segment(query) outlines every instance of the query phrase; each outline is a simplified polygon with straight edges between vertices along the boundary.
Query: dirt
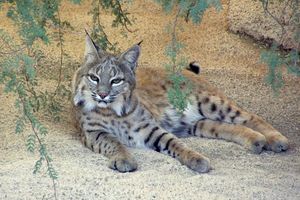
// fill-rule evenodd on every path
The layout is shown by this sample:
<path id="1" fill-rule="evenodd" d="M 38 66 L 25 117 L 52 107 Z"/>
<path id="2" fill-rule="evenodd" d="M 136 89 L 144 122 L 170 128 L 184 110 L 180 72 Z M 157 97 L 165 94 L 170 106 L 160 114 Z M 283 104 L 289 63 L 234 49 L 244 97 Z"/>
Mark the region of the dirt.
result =
<path id="1" fill-rule="evenodd" d="M 130 149 L 139 164 L 138 171 L 131 173 L 119 173 L 106 167 L 107 159 L 101 155 L 93 153 L 81 144 L 74 129 L 67 118 L 60 123 L 45 122 L 50 131 L 47 137 L 47 146 L 53 159 L 53 163 L 59 174 L 59 178 L 57 182 L 57 199 L 193 199 L 300 199 L 300 102 L 299 79 L 285 75 L 286 82 L 283 91 L 275 97 L 270 87 L 263 82 L 268 68 L 259 61 L 260 53 L 263 47 L 246 38 L 227 32 L 227 4 L 224 0 L 223 10 L 219 13 L 212 9 L 206 13 L 200 25 L 186 24 L 182 19 L 180 22 L 184 28 L 184 32 L 178 34 L 178 39 L 187 45 L 183 54 L 191 60 L 198 60 L 202 68 L 202 76 L 206 76 L 209 81 L 245 108 L 261 116 L 290 139 L 290 150 L 277 154 L 265 150 L 259 155 L 255 155 L 236 144 L 219 140 L 213 140 L 201 138 L 187 138 L 182 140 L 194 149 L 204 154 L 211 159 L 214 169 L 206 174 L 199 174 L 190 170 L 172 158 L 150 150 L 140 149 Z M 4 94 L 2 86 L 0 98 L 0 199 L 53 199 L 53 188 L 52 183 L 45 172 L 36 175 L 32 174 L 34 163 L 38 158 L 38 153 L 31 154 L 26 151 L 25 145 L 26 135 L 32 132 L 29 128 L 23 135 L 18 136 L 14 134 L 15 119 L 18 114 L 13 105 L 14 99 L 13 95 Z M 162 67 L 167 60 L 164 54 L 164 49 L 170 40 L 169 35 L 164 28 L 174 16 L 166 16 L 158 5 L 149 1 L 134 1 L 128 10 L 136 19 L 135 25 L 131 29 L 135 31 L 126 38 L 121 37 L 120 31 L 116 31 L 108 26 L 107 31 L 111 39 L 118 42 L 123 50 L 143 39 L 142 50 L 140 65 L 144 67 Z M 91 18 L 87 15 L 88 1 L 79 6 L 63 3 L 62 17 L 70 21 L 76 29 L 66 32 L 66 50 L 70 57 L 77 61 L 82 60 L 84 49 L 84 27 L 91 27 Z M 59 57 L 54 45 L 48 47 L 44 47 L 50 56 Z M 40 84 L 45 88 L 53 87 L 53 80 L 42 79 Z M 8 20 L 0 20 L 0 26 L 13 32 Z M 106 24 L 110 24 L 112 17 L 104 13 L 103 20 Z"/>

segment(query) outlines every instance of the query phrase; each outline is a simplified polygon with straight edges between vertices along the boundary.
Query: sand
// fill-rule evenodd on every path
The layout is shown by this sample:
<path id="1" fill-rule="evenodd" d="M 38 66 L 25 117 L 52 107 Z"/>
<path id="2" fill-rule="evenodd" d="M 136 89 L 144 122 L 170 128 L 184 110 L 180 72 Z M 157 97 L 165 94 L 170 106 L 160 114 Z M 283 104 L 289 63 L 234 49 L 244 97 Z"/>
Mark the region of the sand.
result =
<path id="1" fill-rule="evenodd" d="M 137 160 L 139 166 L 137 171 L 132 173 L 119 173 L 107 168 L 107 158 L 92 152 L 81 144 L 77 137 L 76 130 L 72 127 L 68 118 L 63 119 L 61 123 L 45 122 L 50 131 L 46 139 L 48 149 L 53 159 L 53 164 L 59 175 L 57 183 L 57 199 L 176 199 L 259 199 L 300 199 L 300 102 L 299 79 L 289 76 L 285 76 L 286 84 L 281 93 L 275 97 L 269 86 L 265 84 L 263 79 L 267 71 L 266 66 L 259 62 L 259 55 L 263 47 L 246 38 L 228 32 L 226 17 L 228 7 L 225 0 L 223 9 L 220 13 L 210 10 L 205 16 L 201 25 L 186 24 L 182 21 L 185 31 L 179 34 L 179 39 L 185 43 L 187 47 L 184 54 L 192 60 L 198 60 L 202 67 L 202 75 L 243 107 L 260 115 L 290 139 L 290 150 L 277 154 L 265 151 L 258 155 L 253 154 L 237 144 L 223 141 L 200 138 L 186 138 L 182 140 L 192 148 L 204 154 L 211 159 L 214 169 L 206 174 L 199 174 L 180 164 L 177 160 L 150 150 L 140 149 L 129 149 Z M 51 181 L 44 172 L 36 175 L 32 174 L 34 163 L 38 158 L 38 154 L 29 154 L 25 148 L 25 136 L 32 132 L 28 129 L 23 135 L 18 136 L 14 134 L 14 121 L 18 113 L 13 107 L 14 99 L 12 95 L 4 94 L 1 86 L 0 123 L 0 199 L 53 199 L 53 189 Z M 163 30 L 171 17 L 162 13 L 160 7 L 150 1 L 135 1 L 129 10 L 136 18 L 136 24 L 132 29 L 137 30 L 125 39 L 109 28 L 110 37 L 119 41 L 120 47 L 124 49 L 143 39 L 142 55 L 140 61 L 140 65 L 146 67 L 162 67 L 163 63 L 167 61 L 164 55 L 164 48 L 169 41 L 169 35 Z M 68 4 L 63 5 L 63 13 L 72 11 L 72 14 L 62 14 L 64 18 L 69 20 L 74 24 L 75 30 L 67 33 L 66 44 L 67 51 L 74 60 L 81 61 L 83 53 L 84 35 L 82 29 L 90 24 L 90 19 L 86 14 L 88 2 L 81 6 L 76 6 Z M 54 82 L 46 79 L 41 81 L 42 87 L 49 88 Z M 47 47 L 50 53 L 55 56 L 54 47 Z M 102 18 L 109 24 L 110 16 L 106 15 Z M 8 27 L 5 22 L 0 22 L 1 26 Z"/>

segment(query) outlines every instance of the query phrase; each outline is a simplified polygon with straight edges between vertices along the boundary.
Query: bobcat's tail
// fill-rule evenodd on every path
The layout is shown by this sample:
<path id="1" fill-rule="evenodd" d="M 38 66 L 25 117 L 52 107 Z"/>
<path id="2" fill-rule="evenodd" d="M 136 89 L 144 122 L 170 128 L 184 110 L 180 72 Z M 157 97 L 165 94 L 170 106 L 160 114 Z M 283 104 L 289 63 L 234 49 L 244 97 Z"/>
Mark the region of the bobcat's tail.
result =
<path id="1" fill-rule="evenodd" d="M 199 63 L 198 63 L 195 61 L 191 62 L 190 62 L 188 66 L 187 65 L 186 69 L 196 74 L 200 74 L 200 67 Z"/>

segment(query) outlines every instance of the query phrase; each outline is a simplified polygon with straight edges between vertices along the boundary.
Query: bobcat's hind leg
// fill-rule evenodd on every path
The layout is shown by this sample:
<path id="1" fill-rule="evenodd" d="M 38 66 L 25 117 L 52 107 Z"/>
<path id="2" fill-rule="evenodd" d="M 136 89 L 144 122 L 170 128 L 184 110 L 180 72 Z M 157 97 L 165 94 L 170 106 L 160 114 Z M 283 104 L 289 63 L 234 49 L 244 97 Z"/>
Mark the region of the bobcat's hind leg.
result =
<path id="1" fill-rule="evenodd" d="M 284 136 L 269 124 L 257 115 L 251 114 L 244 110 L 240 108 L 233 102 L 227 99 L 216 96 L 198 95 L 198 109 L 200 116 L 208 119 L 225 122 L 231 124 L 235 124 L 245 126 L 258 132 L 265 136 L 266 140 L 266 144 L 264 148 L 275 152 L 279 152 L 284 151 L 288 149 L 288 139 Z"/>
<path id="2" fill-rule="evenodd" d="M 204 137 L 209 138 L 218 138 L 237 143 L 245 147 L 255 153 L 260 153 L 266 143 L 266 138 L 262 134 L 244 126 L 226 123 L 218 121 L 208 120 L 210 119 L 205 119 L 197 122 L 189 132 L 189 134 L 196 136 Z"/>
<path id="3" fill-rule="evenodd" d="M 288 141 L 289 140 L 278 131 L 260 117 L 256 115 L 247 113 L 249 116 L 250 114 L 249 120 L 244 121 L 243 124 L 244 125 L 263 134 L 266 138 L 267 142 L 264 149 L 271 150 L 278 153 L 279 152 L 287 150 L 289 146 Z"/>
<path id="4" fill-rule="evenodd" d="M 289 145 L 288 146 L 288 141 L 286 137 L 284 136 L 278 131 L 268 123 L 260 117 L 254 114 L 251 114 L 244 110 L 239 108 L 234 105 L 230 105 L 227 109 L 231 108 L 231 111 L 228 113 L 229 117 L 225 117 L 225 121 L 230 123 L 242 125 L 254 130 L 260 133 L 265 136 L 266 140 L 266 145 L 263 147 L 268 150 L 271 150 L 278 153 L 279 152 L 287 150 Z"/>
<path id="5" fill-rule="evenodd" d="M 120 172 L 131 172 L 136 170 L 137 168 L 137 164 L 136 160 L 132 157 L 124 145 L 120 143 L 117 139 L 106 132 L 96 131 L 92 132 L 86 133 L 85 134 L 82 138 L 83 143 L 90 149 L 96 153 L 99 153 L 109 158 L 109 160 L 108 167 L 112 169 L 116 170 Z"/>

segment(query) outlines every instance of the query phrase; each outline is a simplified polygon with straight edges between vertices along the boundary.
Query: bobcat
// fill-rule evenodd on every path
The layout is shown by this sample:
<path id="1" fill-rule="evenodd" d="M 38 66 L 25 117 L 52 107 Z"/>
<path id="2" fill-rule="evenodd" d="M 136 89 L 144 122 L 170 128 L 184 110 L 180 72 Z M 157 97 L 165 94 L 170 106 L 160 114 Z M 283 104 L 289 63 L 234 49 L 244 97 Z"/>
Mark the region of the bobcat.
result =
<path id="1" fill-rule="evenodd" d="M 167 100 L 167 89 L 170 84 L 163 70 L 147 68 L 137 70 L 137 63 L 140 52 L 140 45 L 135 45 L 120 55 L 113 55 L 105 52 L 94 43 L 87 33 L 86 40 L 85 59 L 83 65 L 75 72 L 72 85 L 75 116 L 77 120 L 76 124 L 80 127 L 82 143 L 96 153 L 100 153 L 109 158 L 109 167 L 122 172 L 130 172 L 137 169 L 137 163 L 125 146 L 148 148 L 172 156 L 191 169 L 201 173 L 208 172 L 211 168 L 209 159 L 183 144 L 177 137 L 198 136 L 198 137 L 217 138 L 235 142 L 245 147 L 255 153 L 259 153 L 264 149 L 279 152 L 288 150 L 288 140 L 263 119 L 240 108 L 216 89 L 210 86 L 201 76 L 187 70 L 182 73 L 194 83 L 193 93 L 190 98 L 187 108 L 181 113 L 177 112 Z M 196 69 L 196 65 L 191 65 Z"/>

